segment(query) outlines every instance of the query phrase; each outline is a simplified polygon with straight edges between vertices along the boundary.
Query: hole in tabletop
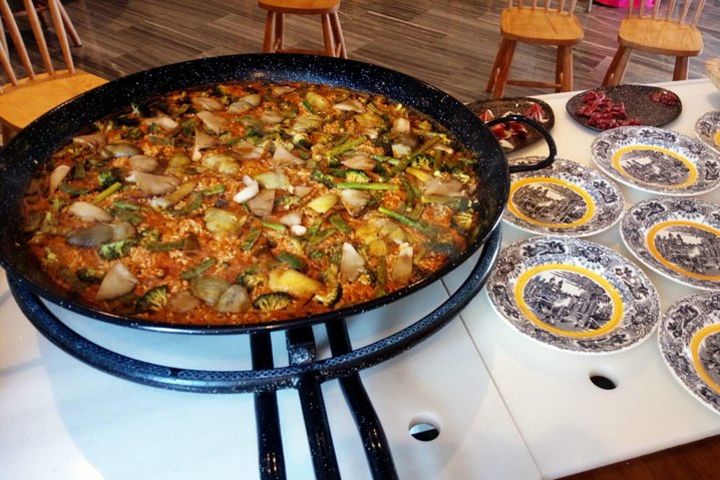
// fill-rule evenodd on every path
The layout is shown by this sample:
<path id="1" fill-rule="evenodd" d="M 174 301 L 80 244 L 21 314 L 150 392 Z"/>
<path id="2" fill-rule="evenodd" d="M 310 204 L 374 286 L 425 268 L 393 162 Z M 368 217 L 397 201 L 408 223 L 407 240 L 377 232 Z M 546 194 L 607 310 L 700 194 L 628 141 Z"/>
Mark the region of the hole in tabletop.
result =
<path id="1" fill-rule="evenodd" d="M 604 390 L 612 390 L 617 387 L 617 383 L 611 379 L 606 376 L 599 374 L 591 373 L 589 377 L 590 381 L 597 387 Z"/>
<path id="2" fill-rule="evenodd" d="M 410 435 L 417 440 L 425 442 L 433 441 L 440 435 L 440 431 L 438 427 L 432 423 L 425 421 L 417 421 L 411 423 L 409 430 Z"/>

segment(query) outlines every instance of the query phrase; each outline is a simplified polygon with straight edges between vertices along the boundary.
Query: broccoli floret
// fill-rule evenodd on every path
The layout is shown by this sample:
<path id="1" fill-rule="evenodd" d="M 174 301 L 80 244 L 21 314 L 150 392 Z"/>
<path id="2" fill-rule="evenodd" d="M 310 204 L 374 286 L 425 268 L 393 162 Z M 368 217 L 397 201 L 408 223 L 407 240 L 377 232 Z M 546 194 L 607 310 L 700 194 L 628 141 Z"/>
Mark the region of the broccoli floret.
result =
<path id="1" fill-rule="evenodd" d="M 253 303 L 254 307 L 262 311 L 272 311 L 285 308 L 292 302 L 292 297 L 285 293 L 277 292 L 260 295 Z"/>
<path id="2" fill-rule="evenodd" d="M 263 275 L 259 273 L 257 268 L 252 267 L 245 270 L 237 276 L 236 281 L 247 288 L 250 291 L 266 283 Z"/>
<path id="3" fill-rule="evenodd" d="M 346 173 L 345 180 L 348 183 L 370 183 L 371 179 L 366 173 L 360 170 L 350 170 Z"/>
<path id="4" fill-rule="evenodd" d="M 335 182 L 332 176 L 326 174 L 319 170 L 314 170 L 311 174 L 311 179 L 319 183 L 323 184 L 329 188 L 335 188 Z"/>
<path id="5" fill-rule="evenodd" d="M 98 251 L 99 256 L 104 260 L 113 260 L 118 259 L 128 254 L 130 248 L 135 243 L 131 240 L 127 239 L 116 242 L 108 243 L 101 246 Z"/>
<path id="6" fill-rule="evenodd" d="M 168 287 L 165 285 L 161 285 L 148 290 L 144 295 L 137 300 L 137 311 L 157 311 L 164 307 L 168 301 Z"/>
<path id="7" fill-rule="evenodd" d="M 118 182 L 122 182 L 122 173 L 118 168 L 114 168 L 109 170 L 103 170 L 98 174 L 98 178 L 99 184 L 101 188 L 107 188 L 114 184 Z"/>
<path id="8" fill-rule="evenodd" d="M 434 159 L 429 156 L 420 154 L 413 156 L 411 163 L 412 167 L 428 170 L 432 170 L 434 165 Z"/>
<path id="9" fill-rule="evenodd" d="M 91 268 L 81 268 L 77 270 L 76 275 L 79 280 L 85 283 L 94 284 L 98 284 L 102 282 L 104 275 L 102 272 Z"/>
<path id="10" fill-rule="evenodd" d="M 326 293 L 322 294 L 318 293 L 313 297 L 315 301 L 327 307 L 331 307 L 335 306 L 342 296 L 342 289 L 341 284 L 337 283 L 328 287 Z"/>
<path id="11" fill-rule="evenodd" d="M 474 216 L 472 211 L 463 211 L 456 213 L 453 217 L 453 223 L 460 228 L 466 231 L 468 231 L 472 228 Z"/>

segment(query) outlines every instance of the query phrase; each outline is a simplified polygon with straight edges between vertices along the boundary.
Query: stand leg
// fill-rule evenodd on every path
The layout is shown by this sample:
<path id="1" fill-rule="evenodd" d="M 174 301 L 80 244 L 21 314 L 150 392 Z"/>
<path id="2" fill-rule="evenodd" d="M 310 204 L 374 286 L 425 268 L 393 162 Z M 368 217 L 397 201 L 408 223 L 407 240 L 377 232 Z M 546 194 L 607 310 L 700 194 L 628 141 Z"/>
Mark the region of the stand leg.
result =
<path id="1" fill-rule="evenodd" d="M 317 480 L 340 480 L 339 468 L 328 421 L 319 378 L 314 373 L 307 373 L 300 376 L 298 386 L 298 390 L 312 458 L 315 475 Z M 312 327 L 303 327 L 287 331 L 287 337 L 288 351 L 291 365 L 301 365 L 315 360 L 315 342 Z"/>
<path id="2" fill-rule="evenodd" d="M 674 69 L 673 80 L 676 81 L 682 80 L 686 80 L 688 75 L 688 69 L 689 57 L 676 57 L 675 67 Z"/>
<path id="3" fill-rule="evenodd" d="M 260 480 L 285 480 L 286 477 L 276 391 L 256 392 L 254 397 L 258 446 L 258 456 L 260 475 Z M 273 369 L 272 347 L 269 333 L 258 333 L 250 336 L 253 370 Z"/>
<path id="4" fill-rule="evenodd" d="M 372 476 L 374 480 L 394 480 L 399 479 L 384 430 L 370 399 L 361 381 L 359 374 L 339 378 L 340 385 L 361 436 L 363 445 Z M 326 323 L 330 347 L 334 357 L 348 353 L 352 350 L 345 321 L 333 321 Z"/>

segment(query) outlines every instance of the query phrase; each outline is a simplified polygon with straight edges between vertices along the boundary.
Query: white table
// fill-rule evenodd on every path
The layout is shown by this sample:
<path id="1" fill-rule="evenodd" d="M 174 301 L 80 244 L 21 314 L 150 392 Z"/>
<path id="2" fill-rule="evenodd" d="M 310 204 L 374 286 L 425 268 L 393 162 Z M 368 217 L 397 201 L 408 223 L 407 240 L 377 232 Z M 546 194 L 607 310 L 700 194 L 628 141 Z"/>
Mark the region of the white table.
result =
<path id="1" fill-rule="evenodd" d="M 589 358 L 548 350 L 515 333 L 492 312 L 483 293 L 461 314 L 461 318 L 427 341 L 400 357 L 361 374 L 387 433 L 401 479 L 519 479 L 550 478 L 579 471 L 720 433 L 720 419 L 688 395 L 672 378 L 662 361 L 654 338 L 634 350 L 615 355 Z M 257 479 L 254 412 L 251 395 L 216 396 L 173 392 L 137 385 L 100 373 L 58 350 L 35 331 L 12 300 L 4 276 L 0 284 L 0 476 L 3 480 L 52 479 Z M 83 335 L 117 351 L 151 361 L 186 367 L 214 369 L 249 369 L 248 339 L 231 337 L 194 337 L 137 331 L 93 321 L 56 309 L 62 319 Z M 408 324 L 443 301 L 468 271 L 467 265 L 440 282 L 396 304 L 349 322 L 354 344 L 363 344 Z M 362 479 L 369 475 L 358 436 L 335 381 L 324 385 L 330 420 L 343 478 Z M 297 395 L 292 390 L 278 394 L 289 479 L 313 478 Z M 543 96 L 555 109 L 557 123 L 554 132 L 562 156 L 586 163 L 592 134 L 569 121 L 563 109 L 568 94 Z M 696 118 L 707 110 L 720 108 L 720 96 L 706 80 L 671 85 L 684 100 L 684 114 L 670 127 L 689 133 Z M 442 434 L 435 441 L 424 443 L 409 437 L 408 428 L 415 421 L 429 421 L 439 426 Z M 649 274 L 661 291 L 664 307 L 690 290 Z M 614 391 L 601 391 L 588 382 L 588 373 L 603 373 L 619 383 Z M 595 240 L 621 249 L 616 227 Z M 506 225 L 504 231 L 505 243 L 528 236 Z M 641 198 L 623 189 L 629 203 Z M 275 345 L 282 346 L 282 338 L 275 335 Z"/>

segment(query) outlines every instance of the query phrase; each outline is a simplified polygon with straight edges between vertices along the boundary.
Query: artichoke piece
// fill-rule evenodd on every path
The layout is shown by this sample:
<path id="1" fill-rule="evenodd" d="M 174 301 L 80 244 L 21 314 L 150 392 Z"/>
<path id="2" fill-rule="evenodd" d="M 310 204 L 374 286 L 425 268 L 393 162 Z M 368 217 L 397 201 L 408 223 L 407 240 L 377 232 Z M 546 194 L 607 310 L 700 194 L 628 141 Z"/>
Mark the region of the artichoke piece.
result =
<path id="1" fill-rule="evenodd" d="M 289 178 L 284 173 L 269 171 L 256 175 L 254 178 L 260 185 L 267 189 L 279 189 L 288 190 L 291 185 Z"/>
<path id="2" fill-rule="evenodd" d="M 299 298 L 307 298 L 311 297 L 322 288 L 322 283 L 306 275 L 294 270 L 285 270 L 277 269 L 270 272 L 269 285 L 270 290 L 277 292 L 281 292 L 288 293 L 294 297 Z"/>
<path id="3" fill-rule="evenodd" d="M 330 193 L 316 198 L 309 202 L 307 206 L 316 212 L 321 214 L 325 213 L 334 207 L 337 203 L 339 199 L 337 195 Z"/>
<path id="4" fill-rule="evenodd" d="M 343 291 L 340 283 L 335 283 L 327 288 L 327 291 L 324 293 L 316 293 L 313 298 L 317 302 L 327 307 L 334 307 L 338 303 L 342 296 Z"/>
<path id="5" fill-rule="evenodd" d="M 226 210 L 215 208 L 210 208 L 206 210 L 204 218 L 205 223 L 208 230 L 215 235 L 237 235 L 240 231 L 244 223 L 245 218 L 241 217 L 234 213 Z"/>
<path id="6" fill-rule="evenodd" d="M 167 202 L 168 206 L 172 206 L 178 203 L 187 196 L 192 193 L 198 183 L 195 181 L 188 181 L 183 183 L 175 190 L 164 197 Z"/>
<path id="7" fill-rule="evenodd" d="M 171 298 L 168 304 L 168 309 L 173 312 L 182 313 L 187 313 L 191 311 L 197 307 L 201 302 L 188 291 L 183 291 Z"/>
<path id="8" fill-rule="evenodd" d="M 253 303 L 254 307 L 262 311 L 273 311 L 283 309 L 290 305 L 292 298 L 288 294 L 280 292 L 271 293 L 260 295 Z"/>
<path id="9" fill-rule="evenodd" d="M 221 278 L 213 276 L 201 276 L 194 278 L 191 282 L 191 286 L 193 295 L 203 301 L 208 305 L 215 306 L 224 292 L 230 288 L 231 284 L 225 280 Z"/>
<path id="10" fill-rule="evenodd" d="M 331 105 L 327 99 L 321 95 L 313 91 L 309 91 L 306 95 L 303 103 L 311 112 L 315 113 L 319 111 L 323 111 L 329 109 Z"/>
<path id="11" fill-rule="evenodd" d="M 148 311 L 157 311 L 163 308 L 168 302 L 168 289 L 167 285 L 160 285 L 149 290 L 141 297 L 137 300 L 136 309 L 141 312 Z"/>
<path id="12" fill-rule="evenodd" d="M 237 313 L 247 311 L 251 306 L 251 301 L 246 288 L 240 285 L 233 285 L 226 290 L 220 297 L 215 305 L 215 309 L 220 312 L 227 313 Z"/>

